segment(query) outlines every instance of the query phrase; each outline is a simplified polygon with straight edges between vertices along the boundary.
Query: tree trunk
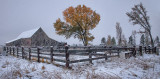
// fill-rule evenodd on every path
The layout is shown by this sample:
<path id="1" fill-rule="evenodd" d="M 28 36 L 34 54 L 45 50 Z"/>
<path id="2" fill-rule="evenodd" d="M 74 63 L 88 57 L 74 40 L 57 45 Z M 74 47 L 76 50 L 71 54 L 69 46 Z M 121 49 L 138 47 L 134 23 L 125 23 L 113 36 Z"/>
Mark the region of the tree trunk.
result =
<path id="1" fill-rule="evenodd" d="M 153 39 L 151 34 L 151 30 L 149 30 L 150 40 L 151 38 L 151 44 L 153 48 L 154 46 Z"/>

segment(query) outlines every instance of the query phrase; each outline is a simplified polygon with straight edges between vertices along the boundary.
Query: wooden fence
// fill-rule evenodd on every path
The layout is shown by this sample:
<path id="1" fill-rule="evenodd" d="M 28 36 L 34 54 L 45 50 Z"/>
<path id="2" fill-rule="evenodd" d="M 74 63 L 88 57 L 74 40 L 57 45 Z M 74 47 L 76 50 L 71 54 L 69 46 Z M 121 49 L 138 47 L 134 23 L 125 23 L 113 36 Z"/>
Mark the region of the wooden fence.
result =
<path id="1" fill-rule="evenodd" d="M 27 59 L 31 60 L 33 56 L 37 58 L 37 62 L 40 62 L 40 59 L 45 59 L 50 60 L 50 64 L 51 63 L 54 61 L 61 62 L 65 63 L 65 65 L 68 69 L 69 68 L 69 64 L 81 62 L 89 61 L 91 64 L 93 60 L 103 59 L 107 60 L 110 57 L 119 57 L 120 51 L 130 51 L 130 54 L 134 56 L 136 56 L 138 50 L 138 54 L 141 55 L 142 55 L 143 51 L 150 53 L 152 52 L 152 53 L 156 52 L 156 47 L 153 48 L 149 47 L 145 47 L 139 46 L 138 48 L 134 47 L 94 47 L 96 46 L 92 47 L 71 47 L 65 46 L 67 47 L 60 47 L 55 49 L 52 47 L 45 48 L 44 46 L 43 48 L 39 47 L 34 48 L 32 47 L 33 48 L 27 47 L 4 47 L 4 51 L 6 51 L 6 53 L 10 54 L 17 57 L 22 57 L 23 59 Z M 71 56 L 74 55 L 88 56 L 88 58 L 84 59 L 74 60 L 70 60 L 70 56 Z M 105 52 L 107 51 L 111 51 L 108 53 L 96 53 L 99 52 Z M 57 59 L 59 58 L 62 57 L 65 59 Z M 114 56 L 113 54 L 114 52 Z M 55 57 L 59 57 L 57 58 Z"/>

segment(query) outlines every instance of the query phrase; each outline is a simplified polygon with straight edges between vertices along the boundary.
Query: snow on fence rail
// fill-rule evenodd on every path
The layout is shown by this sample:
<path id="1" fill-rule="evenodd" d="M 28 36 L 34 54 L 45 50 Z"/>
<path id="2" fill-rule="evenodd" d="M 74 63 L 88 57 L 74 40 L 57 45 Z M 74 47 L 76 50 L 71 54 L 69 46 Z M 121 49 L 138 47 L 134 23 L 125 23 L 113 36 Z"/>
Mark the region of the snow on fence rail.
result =
<path id="1" fill-rule="evenodd" d="M 104 59 L 106 60 L 110 57 L 119 57 L 120 55 L 119 56 L 120 51 L 124 50 L 125 51 L 130 51 L 129 55 L 136 56 L 137 52 L 135 51 L 138 51 L 138 53 L 141 57 L 144 50 L 144 52 L 152 53 L 150 52 L 155 53 L 156 53 L 157 49 L 156 47 L 152 48 L 153 47 L 145 47 L 139 46 L 137 49 L 134 45 L 134 47 L 73 47 L 69 48 L 68 46 L 62 48 L 62 47 L 58 49 L 54 49 L 53 47 L 48 48 L 44 48 L 36 47 L 38 48 L 33 47 L 35 48 L 25 47 L 4 47 L 4 51 L 9 54 L 13 54 L 11 55 L 18 57 L 22 57 L 23 59 L 27 59 L 32 60 L 32 57 L 36 57 L 37 58 L 37 62 L 40 62 L 40 59 L 45 59 L 50 60 L 50 64 L 51 63 L 54 61 L 61 62 L 65 63 L 65 65 L 68 69 L 69 68 L 69 64 L 88 61 L 91 63 L 92 63 L 92 60 Z M 71 60 L 68 58 L 72 55 L 77 55 L 84 56 L 88 56 L 88 58 L 84 59 L 75 60 Z M 106 53 L 96 53 L 99 52 L 105 52 L 108 51 L 113 51 L 111 52 L 110 53 L 110 54 Z M 65 57 L 65 59 L 59 59 L 55 57 Z M 111 53 L 115 53 L 114 55 L 110 55 L 112 54 Z"/>

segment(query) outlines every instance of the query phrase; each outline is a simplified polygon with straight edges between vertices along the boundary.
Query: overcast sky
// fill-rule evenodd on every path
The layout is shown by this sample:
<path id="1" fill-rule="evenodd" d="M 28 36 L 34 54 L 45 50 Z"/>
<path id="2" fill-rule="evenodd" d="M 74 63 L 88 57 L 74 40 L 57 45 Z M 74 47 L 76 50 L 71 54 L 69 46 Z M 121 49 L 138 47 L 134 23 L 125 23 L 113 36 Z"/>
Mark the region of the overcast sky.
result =
<path id="1" fill-rule="evenodd" d="M 24 31 L 30 30 L 38 27 L 42 27 L 49 37 L 50 37 L 58 41 L 67 42 L 70 44 L 77 44 L 82 43 L 75 39 L 71 38 L 66 40 L 63 36 L 58 36 L 55 32 L 55 30 L 53 26 L 53 23 L 59 18 L 63 19 L 63 15 L 62 12 L 67 8 L 71 6 L 75 7 L 78 5 L 83 5 L 83 4 L 100 14 L 101 18 L 100 22 L 99 23 L 96 28 L 91 31 L 91 32 L 95 37 L 94 42 L 93 40 L 92 44 L 96 45 L 100 44 L 102 36 L 107 38 L 108 34 L 109 35 L 116 37 L 116 31 L 115 26 L 116 22 L 120 22 L 123 32 L 128 41 L 128 38 L 131 34 L 133 29 L 138 31 L 140 28 L 138 25 L 134 26 L 130 23 L 128 21 L 129 18 L 126 16 L 126 12 L 130 12 L 132 7 L 136 4 L 139 4 L 141 1 L 148 12 L 148 14 L 150 17 L 150 23 L 152 27 L 152 31 L 153 37 L 154 39 L 157 35 L 158 36 L 160 37 L 160 4 L 159 6 L 160 0 L 0 0 L 0 45 L 4 44 L 6 42 L 16 38 L 18 35 Z M 139 43 L 139 36 L 141 35 L 136 35 L 137 37 L 137 43 Z"/>

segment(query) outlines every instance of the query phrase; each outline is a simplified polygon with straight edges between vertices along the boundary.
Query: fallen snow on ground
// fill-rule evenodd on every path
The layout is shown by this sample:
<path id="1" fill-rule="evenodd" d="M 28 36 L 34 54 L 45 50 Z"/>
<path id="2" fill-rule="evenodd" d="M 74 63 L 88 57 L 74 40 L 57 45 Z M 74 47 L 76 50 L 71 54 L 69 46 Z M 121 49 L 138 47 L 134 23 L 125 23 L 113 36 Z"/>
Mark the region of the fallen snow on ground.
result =
<path id="1" fill-rule="evenodd" d="M 11 56 L 0 56 L 0 79 L 21 79 L 19 78 L 25 79 L 29 79 L 27 78 L 34 79 L 160 79 L 160 56 L 155 55 L 151 54 L 144 54 L 143 56 L 139 56 L 135 58 L 133 57 L 132 57 L 128 59 L 115 58 L 111 58 L 106 61 L 104 59 L 98 60 L 93 61 L 93 64 L 89 64 L 89 62 L 77 63 L 69 65 L 73 68 L 69 69 L 67 69 L 64 67 L 57 65 L 50 64 L 44 63 L 33 62 L 19 58 L 18 58 Z"/>

